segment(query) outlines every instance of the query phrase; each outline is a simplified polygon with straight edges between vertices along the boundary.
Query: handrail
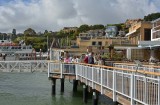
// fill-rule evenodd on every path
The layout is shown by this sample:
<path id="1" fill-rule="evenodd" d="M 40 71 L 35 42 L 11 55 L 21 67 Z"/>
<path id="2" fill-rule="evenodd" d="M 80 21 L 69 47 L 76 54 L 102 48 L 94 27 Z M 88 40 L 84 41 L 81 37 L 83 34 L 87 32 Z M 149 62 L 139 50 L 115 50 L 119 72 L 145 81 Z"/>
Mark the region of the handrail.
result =
<path id="1" fill-rule="evenodd" d="M 153 75 L 153 76 L 160 76 L 160 73 L 157 72 L 145 71 L 145 70 L 132 70 L 132 69 L 126 69 L 126 68 L 118 68 L 118 67 L 112 67 L 112 66 L 96 65 L 96 64 L 87 64 L 87 63 L 65 63 L 65 62 L 61 62 L 61 63 L 63 63 L 63 64 L 80 64 L 80 65 L 92 66 L 92 67 L 100 67 L 100 68 L 111 69 L 111 70 L 120 70 L 120 71 L 127 71 L 128 72 L 140 73 L 144 75 Z M 48 61 L 53 63 L 60 63 L 60 61 L 59 62 L 58 61 Z M 118 64 L 123 64 L 123 63 L 118 63 Z M 131 65 L 134 65 L 134 64 L 131 64 Z M 116 63 L 117 64 L 117 63 Z M 125 64 L 125 63 L 124 63 Z M 130 64 L 129 65 L 130 65 Z"/>
<path id="2" fill-rule="evenodd" d="M 113 63 L 116 64 L 127 65 L 131 65 L 132 66 L 137 64 L 129 63 Z M 160 68 L 160 66 L 150 65 L 142 65 L 145 67 L 149 67 Z"/>

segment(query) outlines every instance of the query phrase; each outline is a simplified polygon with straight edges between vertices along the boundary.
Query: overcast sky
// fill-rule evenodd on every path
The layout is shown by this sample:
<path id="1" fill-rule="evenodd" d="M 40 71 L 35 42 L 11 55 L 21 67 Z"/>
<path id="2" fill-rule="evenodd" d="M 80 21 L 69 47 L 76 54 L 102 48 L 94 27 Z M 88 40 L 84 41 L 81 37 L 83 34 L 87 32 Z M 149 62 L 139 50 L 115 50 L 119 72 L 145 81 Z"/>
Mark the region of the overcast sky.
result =
<path id="1" fill-rule="evenodd" d="M 38 31 L 44 32 L 44 30 L 55 31 L 62 29 L 63 27 L 70 26 L 77 26 L 77 27 L 83 24 L 87 24 L 91 25 L 98 24 L 102 24 L 104 25 L 112 23 L 120 23 L 125 22 L 127 18 L 128 19 L 142 18 L 146 15 L 156 12 L 160 12 L 160 0 L 0 0 L 0 32 L 12 32 L 13 27 L 14 28 L 19 32 L 23 32 L 26 28 L 31 28 L 35 29 L 36 32 L 40 32 Z"/>

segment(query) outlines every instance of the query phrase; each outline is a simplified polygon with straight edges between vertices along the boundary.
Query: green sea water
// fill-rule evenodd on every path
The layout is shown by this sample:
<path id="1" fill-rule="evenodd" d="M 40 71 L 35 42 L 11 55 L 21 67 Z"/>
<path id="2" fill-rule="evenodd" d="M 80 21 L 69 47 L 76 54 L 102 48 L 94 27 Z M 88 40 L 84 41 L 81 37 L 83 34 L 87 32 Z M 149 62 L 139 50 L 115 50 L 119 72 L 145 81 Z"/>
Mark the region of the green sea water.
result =
<path id="1" fill-rule="evenodd" d="M 56 95 L 54 96 L 51 95 L 51 82 L 48 78 L 46 73 L 38 73 L 34 72 L 36 73 L 0 73 L 0 105 L 92 105 L 92 100 L 90 96 L 87 104 L 84 104 L 83 101 L 83 94 L 82 89 L 79 85 L 78 90 L 78 92 L 74 93 L 73 94 L 72 87 L 72 83 L 67 80 L 65 80 L 65 89 L 64 93 L 61 93 L 60 90 L 60 80 L 57 80 L 56 83 Z M 110 101 L 106 102 L 105 101 L 104 97 L 101 97 L 99 103 L 99 105 L 112 105 L 112 103 Z"/>

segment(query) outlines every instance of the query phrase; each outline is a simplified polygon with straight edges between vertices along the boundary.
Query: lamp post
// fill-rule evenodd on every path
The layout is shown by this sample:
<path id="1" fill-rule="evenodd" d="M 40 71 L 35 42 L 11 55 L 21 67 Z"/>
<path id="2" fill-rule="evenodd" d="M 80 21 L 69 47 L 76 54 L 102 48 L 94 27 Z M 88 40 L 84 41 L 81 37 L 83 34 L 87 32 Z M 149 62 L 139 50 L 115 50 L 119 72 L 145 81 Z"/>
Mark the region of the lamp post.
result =
<path id="1" fill-rule="evenodd" d="M 40 61 L 41 59 L 41 48 L 40 50 Z"/>
<path id="2" fill-rule="evenodd" d="M 48 49 L 47 61 L 48 59 L 49 61 L 49 55 L 50 49 Z"/>

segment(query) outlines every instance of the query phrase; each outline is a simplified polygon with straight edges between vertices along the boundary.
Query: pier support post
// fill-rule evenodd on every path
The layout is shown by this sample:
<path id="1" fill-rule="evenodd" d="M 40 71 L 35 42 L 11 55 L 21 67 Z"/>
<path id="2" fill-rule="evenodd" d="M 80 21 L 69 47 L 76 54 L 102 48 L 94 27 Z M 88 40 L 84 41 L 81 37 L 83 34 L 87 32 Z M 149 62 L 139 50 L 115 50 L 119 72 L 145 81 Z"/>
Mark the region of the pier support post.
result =
<path id="1" fill-rule="evenodd" d="M 61 78 L 61 92 L 64 92 L 64 78 Z"/>
<path id="2" fill-rule="evenodd" d="M 118 105 L 118 102 L 116 101 L 112 103 L 114 104 L 112 105 Z"/>
<path id="3" fill-rule="evenodd" d="M 73 92 L 77 92 L 78 80 L 73 80 Z"/>
<path id="4" fill-rule="evenodd" d="M 55 95 L 56 89 L 56 79 L 54 78 L 50 79 L 52 80 L 52 95 Z"/>
<path id="5" fill-rule="evenodd" d="M 96 92 L 96 90 L 93 91 L 92 101 L 92 105 L 98 105 L 98 94 L 100 93 Z"/>
<path id="6" fill-rule="evenodd" d="M 88 90 L 87 92 L 88 88 L 87 90 L 88 86 L 84 85 L 83 86 L 83 102 L 86 103 L 87 103 L 88 94 Z"/>

